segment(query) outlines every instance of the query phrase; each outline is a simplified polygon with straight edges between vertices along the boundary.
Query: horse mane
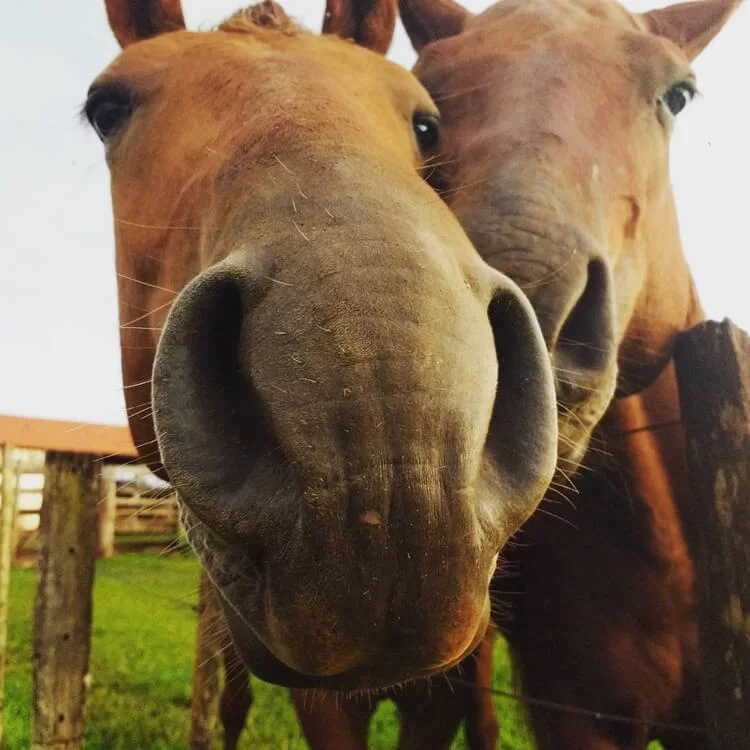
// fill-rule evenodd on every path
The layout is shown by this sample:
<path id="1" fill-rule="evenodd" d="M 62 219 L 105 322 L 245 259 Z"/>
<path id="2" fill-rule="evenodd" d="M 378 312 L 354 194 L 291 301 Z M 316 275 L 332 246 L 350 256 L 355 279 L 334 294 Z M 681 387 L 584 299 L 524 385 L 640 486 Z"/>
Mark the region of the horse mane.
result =
<path id="1" fill-rule="evenodd" d="M 287 35 L 298 35 L 308 33 L 286 14 L 284 10 L 273 0 L 265 0 L 237 11 L 222 22 L 216 29 L 222 31 L 240 33 L 253 33 L 261 29 L 275 30 Z"/>

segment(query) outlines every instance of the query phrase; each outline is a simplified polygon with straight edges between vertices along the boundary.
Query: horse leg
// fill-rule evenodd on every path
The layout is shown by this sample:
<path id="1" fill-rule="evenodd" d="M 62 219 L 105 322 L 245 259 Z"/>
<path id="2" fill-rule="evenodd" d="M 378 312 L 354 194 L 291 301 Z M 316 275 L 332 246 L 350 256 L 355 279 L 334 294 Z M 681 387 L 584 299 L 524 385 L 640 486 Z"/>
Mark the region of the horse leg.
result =
<path id="1" fill-rule="evenodd" d="M 639 750 L 646 747 L 648 730 L 644 727 L 640 728 L 627 739 L 623 737 L 616 738 L 609 735 L 604 727 L 597 721 L 584 716 L 566 715 L 555 712 L 545 712 L 545 716 L 541 716 L 542 712 L 532 711 L 534 727 L 539 750 L 558 750 L 562 748 L 580 750 Z"/>
<path id="2" fill-rule="evenodd" d="M 467 703 L 467 711 L 465 719 L 465 727 L 467 743 L 470 750 L 492 750 L 496 748 L 499 736 L 499 726 L 497 714 L 492 696 L 493 655 L 496 632 L 494 625 L 490 624 L 484 639 L 480 644 L 476 652 L 474 680 L 476 687 L 469 692 Z"/>
<path id="3" fill-rule="evenodd" d="M 401 724 L 399 739 L 398 750 L 448 750 L 466 713 L 464 688 L 450 685 L 438 675 L 430 687 L 420 687 L 420 692 L 424 692 L 422 699 L 404 701 L 402 696 L 396 696 L 395 701 L 399 707 Z"/>
<path id="4" fill-rule="evenodd" d="M 642 750 L 647 747 L 649 739 L 658 739 L 666 750 L 709 750 L 708 739 L 704 734 L 676 729 L 664 730 L 657 728 L 650 731 L 644 726 L 627 727 L 587 718 L 567 715 L 545 709 L 532 709 L 531 714 L 539 750 L 569 750 Z M 685 710 L 680 712 L 672 721 L 692 726 L 701 724 L 702 711 L 698 695 L 692 696 L 683 703 Z"/>
<path id="5" fill-rule="evenodd" d="M 527 592 L 509 636 L 525 696 L 558 704 L 556 708 L 531 704 L 529 711 L 539 750 L 646 750 L 648 743 L 648 727 L 678 687 L 679 669 L 669 669 L 680 659 L 679 644 L 663 643 L 622 615 L 622 607 L 613 606 L 618 617 L 611 617 L 603 597 L 598 600 L 599 590 L 588 588 L 595 574 L 589 573 L 597 557 L 604 568 L 605 555 L 592 555 L 592 561 L 571 555 L 566 559 L 557 559 L 545 569 L 549 579 L 541 578 L 539 569 L 526 579 Z M 576 713 L 577 708 L 622 717 L 624 721 L 610 721 Z M 607 569 L 616 591 L 625 589 L 613 566 Z M 555 550 L 545 545 L 543 551 L 553 557 Z"/>
<path id="6" fill-rule="evenodd" d="M 709 750 L 708 737 L 709 736 L 692 732 L 686 732 L 682 730 L 660 730 L 656 729 L 653 734 L 654 739 L 658 739 L 665 750 Z"/>
<path id="7" fill-rule="evenodd" d="M 497 631 L 491 625 L 478 648 L 457 667 L 447 673 L 444 677 L 438 676 L 432 679 L 431 683 L 419 683 L 409 686 L 393 697 L 400 710 L 401 722 L 399 750 L 446 750 L 450 747 L 462 721 L 464 720 L 468 747 L 472 750 L 496 750 L 499 728 L 491 694 L 493 663 L 493 648 Z"/>
<path id="8" fill-rule="evenodd" d="M 679 705 L 679 709 L 673 721 L 677 724 L 683 724 L 688 727 L 704 727 L 705 721 L 698 670 L 690 670 L 685 682 L 685 689 Z M 665 750 L 709 750 L 710 745 L 708 735 L 704 733 L 679 729 L 661 729 L 657 727 L 652 732 L 652 738 L 660 741 Z"/>
<path id="9" fill-rule="evenodd" d="M 241 732 L 244 728 L 253 699 L 250 683 L 250 673 L 236 652 L 227 630 L 222 643 L 222 654 L 225 678 L 223 691 L 220 700 L 219 714 L 224 730 L 224 750 L 236 750 Z"/>
<path id="10" fill-rule="evenodd" d="M 648 727 L 640 725 L 630 725 L 626 727 L 619 725 L 613 725 L 584 716 L 580 716 L 555 710 L 541 709 L 531 709 L 532 721 L 539 750 L 645 750 L 648 743 Z"/>
<path id="11" fill-rule="evenodd" d="M 377 701 L 366 698 L 359 699 L 349 698 L 333 694 L 325 694 L 320 697 L 315 691 L 292 689 L 291 693 L 294 705 L 306 739 L 311 750 L 367 750 L 368 726 Z"/>

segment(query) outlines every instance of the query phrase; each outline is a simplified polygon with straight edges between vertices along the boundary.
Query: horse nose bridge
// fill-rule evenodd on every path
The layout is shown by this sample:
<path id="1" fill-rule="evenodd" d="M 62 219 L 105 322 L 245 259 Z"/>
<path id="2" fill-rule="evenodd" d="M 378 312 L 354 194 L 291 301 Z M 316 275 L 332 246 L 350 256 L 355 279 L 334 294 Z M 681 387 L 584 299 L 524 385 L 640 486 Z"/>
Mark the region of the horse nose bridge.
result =
<path id="1" fill-rule="evenodd" d="M 551 264 L 548 257 L 541 265 L 543 271 L 529 279 L 530 273 L 521 271 L 523 279 L 520 284 L 535 310 L 556 370 L 557 389 L 566 392 L 568 398 L 577 401 L 599 385 L 599 380 L 610 376 L 615 362 L 617 350 L 615 339 L 616 330 L 614 288 L 609 264 L 603 251 L 593 242 L 582 236 L 576 241 L 564 244 L 559 247 Z M 537 265 L 527 260 L 518 267 Z"/>
<path id="2" fill-rule="evenodd" d="M 461 195 L 453 207 L 471 239 L 486 262 L 515 281 L 532 303 L 550 351 L 554 353 L 562 345 L 569 364 L 579 363 L 589 369 L 609 366 L 613 346 L 613 288 L 606 250 L 601 243 L 604 239 L 599 203 L 573 191 L 559 189 L 561 174 L 547 165 L 529 172 L 527 163 L 514 161 L 498 176 L 488 179 L 482 188 Z"/>
<path id="3" fill-rule="evenodd" d="M 593 285 L 601 287 L 602 297 L 607 295 L 603 255 L 584 233 L 570 230 L 556 221 L 511 209 L 511 213 L 471 226 L 470 233 L 488 263 L 500 272 L 500 276 L 512 280 L 513 288 L 526 297 L 531 302 L 549 348 L 555 347 L 565 322 L 575 309 L 579 299 L 584 299 L 590 306 L 594 304 L 594 293 L 584 294 L 589 282 L 590 270 L 594 273 Z"/>
<path id="4" fill-rule="evenodd" d="M 594 253 L 578 271 L 578 283 L 571 287 L 566 304 L 559 319 L 553 346 L 558 366 L 563 365 L 559 360 L 573 361 L 580 368 L 595 370 L 606 369 L 610 364 L 615 351 L 614 330 L 614 298 L 610 270 L 602 257 Z"/>

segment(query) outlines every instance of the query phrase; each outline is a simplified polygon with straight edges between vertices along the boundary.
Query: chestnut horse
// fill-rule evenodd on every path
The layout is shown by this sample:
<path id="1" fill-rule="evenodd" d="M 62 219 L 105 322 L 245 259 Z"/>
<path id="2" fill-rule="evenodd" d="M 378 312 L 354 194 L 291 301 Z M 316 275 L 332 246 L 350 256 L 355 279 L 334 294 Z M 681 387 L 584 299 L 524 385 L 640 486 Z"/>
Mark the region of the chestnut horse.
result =
<path id="1" fill-rule="evenodd" d="M 507 626 L 525 693 L 532 697 L 632 719 L 612 722 L 570 712 L 530 707 L 538 744 L 546 750 L 617 750 L 644 748 L 650 736 L 658 736 L 668 748 L 704 748 L 704 735 L 652 725 L 668 721 L 699 726 L 702 721 L 696 673 L 697 643 L 693 573 L 679 519 L 679 506 L 688 491 L 678 397 L 670 357 L 675 336 L 704 318 L 682 250 L 668 171 L 669 138 L 678 116 L 697 90 L 690 63 L 723 26 L 738 3 L 734 0 L 702 0 L 640 14 L 631 13 L 613 0 L 503 0 L 476 17 L 451 0 L 401 0 L 401 16 L 419 57 L 414 71 L 441 108 L 442 124 L 431 181 L 441 191 L 484 259 L 523 286 L 536 310 L 556 371 L 561 446 L 558 477 L 563 485 L 581 461 L 579 433 L 591 431 L 606 405 L 607 412 L 573 488 L 557 487 L 519 536 L 524 545 L 510 551 L 506 561 L 520 577 L 501 581 L 506 592 L 516 580 L 517 602 Z"/>
<path id="2" fill-rule="evenodd" d="M 668 142 L 676 117 L 694 95 L 696 83 L 689 63 L 722 27 L 738 3 L 733 0 L 705 0 L 634 15 L 612 0 L 504 0 L 476 17 L 452 0 L 400 0 L 402 19 L 419 56 L 415 72 L 441 108 L 441 127 L 428 177 L 456 214 L 484 259 L 522 285 L 537 312 L 556 370 L 560 443 L 557 481 L 507 554 L 494 583 L 497 597 L 513 615 L 505 625 L 527 695 L 569 708 L 530 707 L 540 748 L 562 750 L 608 750 L 645 747 L 650 736 L 659 736 L 668 748 L 704 748 L 696 671 L 697 646 L 692 569 L 677 511 L 686 493 L 683 438 L 671 354 L 674 336 L 704 319 L 682 251 L 668 173 Z M 438 724 L 445 714 L 441 706 L 421 712 Z M 620 721 L 597 719 L 593 713 L 618 715 Z M 588 439 L 596 429 L 594 444 L 586 454 Z M 352 16 L 365 4 L 353 0 Z"/>
<path id="3" fill-rule="evenodd" d="M 552 374 L 541 331 L 528 301 L 513 283 L 481 260 L 452 214 L 420 177 L 419 164 L 436 139 L 437 111 L 415 77 L 370 51 L 332 35 L 318 37 L 299 29 L 272 1 L 238 12 L 211 32 L 186 32 L 179 0 L 107 0 L 109 22 L 124 51 L 91 85 L 84 112 L 105 145 L 112 182 L 124 376 L 130 426 L 144 458 L 166 473 L 178 491 L 187 534 L 218 591 L 235 647 L 248 667 L 262 679 L 289 686 L 352 690 L 378 689 L 448 670 L 479 646 L 490 618 L 489 585 L 499 551 L 537 506 L 554 472 L 557 437 Z M 347 18 L 340 3 L 330 2 L 328 21 L 375 50 L 388 45 L 378 29 L 393 5 L 369 2 L 367 13 Z"/>

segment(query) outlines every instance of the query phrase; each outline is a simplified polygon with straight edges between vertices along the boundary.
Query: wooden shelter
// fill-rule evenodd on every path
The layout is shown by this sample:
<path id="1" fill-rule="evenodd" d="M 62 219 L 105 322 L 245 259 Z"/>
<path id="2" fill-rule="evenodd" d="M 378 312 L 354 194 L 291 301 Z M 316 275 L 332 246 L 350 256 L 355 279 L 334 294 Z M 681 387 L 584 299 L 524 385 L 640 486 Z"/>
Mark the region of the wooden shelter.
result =
<path id="1" fill-rule="evenodd" d="M 21 417 L 17 416 L 0 415 L 0 444 L 10 444 L 20 448 L 43 450 L 53 450 L 65 453 L 83 453 L 102 456 L 110 456 L 130 461 L 138 455 L 127 427 Z"/>
<path id="2" fill-rule="evenodd" d="M 2 455 L 9 455 L 11 465 L 4 473 L 13 485 L 15 505 L 11 546 L 11 564 L 34 562 L 45 481 L 45 455 L 51 451 L 62 454 L 95 456 L 100 471 L 103 495 L 97 505 L 99 556 L 108 557 L 114 553 L 115 534 L 164 534 L 176 532 L 178 523 L 176 504 L 165 485 L 156 481 L 146 466 L 137 462 L 137 452 L 127 427 L 0 415 L 0 445 L 9 447 Z"/>

